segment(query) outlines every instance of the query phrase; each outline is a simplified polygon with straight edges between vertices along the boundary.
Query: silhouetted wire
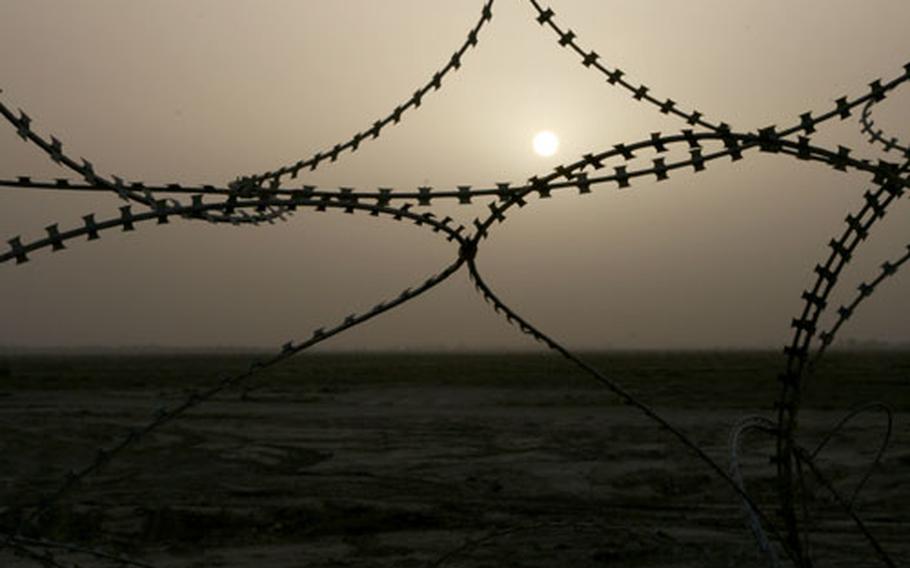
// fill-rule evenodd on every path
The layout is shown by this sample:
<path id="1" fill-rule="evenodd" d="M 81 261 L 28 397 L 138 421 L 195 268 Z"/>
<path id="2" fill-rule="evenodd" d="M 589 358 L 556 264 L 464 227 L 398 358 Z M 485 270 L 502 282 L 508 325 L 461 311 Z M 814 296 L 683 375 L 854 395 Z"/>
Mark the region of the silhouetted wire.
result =
<path id="1" fill-rule="evenodd" d="M 776 534 L 776 530 L 768 521 L 766 514 L 761 510 L 748 493 L 742 490 L 730 474 L 726 471 L 697 444 L 691 440 L 688 436 L 665 419 L 651 407 L 627 391 L 616 382 L 609 378 L 532 325 L 506 305 L 499 298 L 489 287 L 480 274 L 473 258 L 469 258 L 467 265 L 476 287 L 481 295 L 494 306 L 494 310 L 498 313 L 502 312 L 509 323 L 517 327 L 523 332 L 573 363 L 628 404 L 636 408 L 652 421 L 671 434 L 732 488 Z"/>
<path id="2" fill-rule="evenodd" d="M 267 172 L 242 178 L 259 187 L 265 182 L 269 182 L 275 187 L 279 186 L 284 176 L 289 175 L 295 180 L 301 170 L 307 168 L 312 171 L 327 160 L 334 162 L 338 159 L 339 154 L 345 151 L 355 152 L 363 141 L 378 138 L 386 125 L 399 123 L 403 114 L 412 108 L 416 109 L 421 106 L 423 98 L 431 92 L 441 89 L 443 79 L 450 73 L 460 69 L 462 58 L 469 49 L 478 45 L 479 34 L 485 25 L 492 20 L 492 7 L 495 0 L 486 0 L 483 5 L 479 19 L 469 31 L 465 40 L 442 68 L 434 72 L 433 76 L 408 99 L 382 118 L 373 123 L 371 127 L 358 132 L 347 141 L 336 143 L 331 149 L 318 152 L 310 158 Z"/>
<path id="3" fill-rule="evenodd" d="M 528 0 L 538 14 L 537 21 L 540 25 L 549 27 L 558 37 L 558 42 L 560 46 L 568 48 L 579 56 L 583 65 L 587 68 L 596 70 L 606 77 L 608 84 L 617 86 L 627 91 L 635 100 L 644 101 L 654 106 L 663 114 L 673 115 L 684 120 L 690 125 L 703 127 L 713 131 L 721 129 L 722 125 L 707 121 L 699 111 L 694 110 L 690 113 L 680 110 L 674 100 L 669 98 L 663 101 L 656 98 L 651 94 L 651 89 L 643 84 L 637 86 L 630 83 L 625 79 L 626 73 L 618 68 L 611 68 L 601 62 L 600 57 L 595 50 L 588 51 L 579 45 L 576 33 L 570 29 L 563 30 L 555 21 L 555 12 L 549 7 L 543 9 L 537 0 Z"/>
<path id="4" fill-rule="evenodd" d="M 778 416 L 778 444 L 777 459 L 779 492 L 781 497 L 781 507 L 791 542 L 797 538 L 798 530 L 794 513 L 793 478 L 792 468 L 795 425 L 800 405 L 803 375 L 812 368 L 812 361 L 809 357 L 809 346 L 815 334 L 819 320 L 827 307 L 828 299 L 837 284 L 840 274 L 852 258 L 856 249 L 867 237 L 872 228 L 884 215 L 890 205 L 904 194 L 904 186 L 894 183 L 895 175 L 884 177 L 877 176 L 873 181 L 879 184 L 878 190 L 864 193 L 865 203 L 857 215 L 848 215 L 846 219 L 847 227 L 840 239 L 830 241 L 831 252 L 824 264 L 816 265 L 815 271 L 817 275 L 813 286 L 803 293 L 804 306 L 800 316 L 794 319 L 791 324 L 794 330 L 792 343 L 783 350 L 787 359 L 786 370 L 778 377 L 781 383 L 781 393 L 777 402 Z M 821 357 L 827 347 L 834 339 L 834 335 L 829 332 L 821 336 L 822 346 L 817 357 Z M 860 288 L 861 295 L 851 306 L 856 307 L 864 296 L 870 295 L 876 287 L 863 284 Z M 888 166 L 897 176 L 910 170 L 910 159 L 898 168 L 892 165 Z M 835 325 L 838 330 L 852 312 L 843 307 L 839 312 L 839 320 Z M 876 285 L 896 271 L 888 263 L 877 281 Z"/>
<path id="5" fill-rule="evenodd" d="M 870 136 L 869 143 L 874 144 L 880 144 L 886 152 L 899 152 L 906 159 L 910 159 L 910 146 L 901 142 L 898 138 L 893 136 L 889 137 L 884 133 L 882 129 L 877 129 L 871 115 L 871 111 L 872 107 L 880 102 L 874 99 L 867 102 L 864 106 L 861 113 L 860 120 L 862 127 L 862 132 Z"/>
<path id="6" fill-rule="evenodd" d="M 282 176 L 290 174 L 295 178 L 303 167 L 314 171 L 325 158 L 335 162 L 339 153 L 345 150 L 355 151 L 363 140 L 378 138 L 383 127 L 390 123 L 399 123 L 404 112 L 411 108 L 420 107 L 424 96 L 441 88 L 443 78 L 451 72 L 460 68 L 462 58 L 469 48 L 477 46 L 479 33 L 487 22 L 491 21 L 493 0 L 486 0 L 482 8 L 480 18 L 468 33 L 465 41 L 442 68 L 434 73 L 433 77 L 403 104 L 398 106 L 384 118 L 374 123 L 370 129 L 360 132 L 346 142 L 335 144 L 331 151 L 317 153 L 309 159 L 263 174 L 239 178 L 229 185 L 230 192 L 256 192 L 264 182 L 269 181 L 273 188 L 280 185 Z M 63 143 L 52 135 L 48 141 L 31 130 L 31 118 L 20 109 L 18 118 L 0 100 L 0 114 L 15 128 L 22 139 L 38 146 L 56 163 L 72 170 L 85 180 L 89 187 L 99 187 L 116 192 L 121 198 L 138 202 L 151 207 L 155 201 L 147 194 L 148 190 L 143 182 L 125 182 L 115 175 L 108 179 L 97 174 L 94 167 L 89 161 L 82 159 L 81 164 L 63 152 Z M 205 219 L 211 222 L 248 223 L 256 224 L 282 217 L 287 211 L 279 210 L 262 214 L 237 217 L 216 215 Z M 174 188 L 180 188 L 180 184 L 169 184 Z"/>
<path id="7" fill-rule="evenodd" d="M 880 402 L 873 402 L 859 406 L 840 419 L 836 425 L 829 430 L 823 439 L 808 456 L 814 460 L 818 455 L 834 437 L 843 430 L 845 426 L 859 415 L 873 411 L 883 412 L 886 416 L 886 426 L 881 443 L 868 469 L 854 489 L 850 499 L 847 503 L 852 508 L 859 495 L 873 473 L 878 468 L 890 442 L 893 432 L 893 410 L 887 405 Z"/>
<path id="8" fill-rule="evenodd" d="M 0 100 L 0 115 L 16 129 L 18 135 L 26 142 L 30 142 L 39 148 L 55 163 L 76 173 L 88 186 L 113 192 L 126 201 L 132 201 L 146 206 L 152 209 L 160 208 L 163 200 L 158 199 L 140 182 L 128 182 L 115 175 L 106 177 L 98 173 L 93 163 L 83 158 L 78 161 L 64 151 L 62 142 L 54 136 L 44 137 L 32 130 L 32 118 L 20 109 L 18 117 Z M 250 223 L 272 220 L 281 213 L 271 213 L 256 215 L 248 215 L 239 219 L 217 215 L 209 215 L 205 219 L 212 222 Z M 27 180 L 28 176 L 20 176 L 17 181 L 21 183 Z M 170 200 L 171 204 L 180 204 Z"/>
<path id="9" fill-rule="evenodd" d="M 194 392 L 175 409 L 161 409 L 145 427 L 131 432 L 112 449 L 100 450 L 91 463 L 68 476 L 56 492 L 42 502 L 0 546 L 8 545 L 30 558 L 51 566 L 59 566 L 48 548 L 71 546 L 20 537 L 24 524 L 38 519 L 83 479 L 102 467 L 144 435 L 233 386 L 242 385 L 257 372 L 404 303 L 441 283 L 465 265 L 481 296 L 510 323 L 569 360 L 669 432 L 731 486 L 743 502 L 759 546 L 773 566 L 778 560 L 762 526 L 767 526 L 789 556 L 801 567 L 809 562 L 809 522 L 805 488 L 801 501 L 806 529 L 801 533 L 795 516 L 792 466 L 795 459 L 798 484 L 803 487 L 802 465 L 807 465 L 848 513 L 887 565 L 892 562 L 852 508 L 854 501 L 883 456 L 890 436 L 892 418 L 888 408 L 888 429 L 874 461 L 847 502 L 823 476 L 814 460 L 826 443 L 854 417 L 873 408 L 873 404 L 861 407 L 841 420 L 811 455 L 795 443 L 795 425 L 804 370 L 810 372 L 837 332 L 861 302 L 910 258 L 910 253 L 882 266 L 882 272 L 872 283 L 860 285 L 860 296 L 839 310 L 839 318 L 829 332 L 821 334 L 822 346 L 807 365 L 808 347 L 838 276 L 874 223 L 907 188 L 910 151 L 895 138 L 888 139 L 873 123 L 870 109 L 894 89 L 910 79 L 910 63 L 904 66 L 904 74 L 886 82 L 874 80 L 864 96 L 837 98 L 833 109 L 817 115 L 805 111 L 797 123 L 781 130 L 772 125 L 753 132 L 734 131 L 726 124 L 708 122 L 699 111 L 683 112 L 671 98 L 662 101 L 651 95 L 648 87 L 627 82 L 624 71 L 601 64 L 598 53 L 581 48 L 573 31 L 557 26 L 553 11 L 531 0 L 539 22 L 558 34 L 560 44 L 581 56 L 583 66 L 602 72 L 608 84 L 622 87 L 634 97 L 706 131 L 685 130 L 669 137 L 654 132 L 649 139 L 620 145 L 555 168 L 551 174 L 530 178 L 526 184 L 497 183 L 494 187 L 476 189 L 466 185 L 440 191 L 421 186 L 416 192 L 394 192 L 390 187 L 364 192 L 344 187 L 324 191 L 310 185 L 290 189 L 280 187 L 284 176 L 296 177 L 303 168 L 315 169 L 322 163 L 336 161 L 342 151 L 355 151 L 363 140 L 377 137 L 386 125 L 398 122 L 405 111 L 419 107 L 424 96 L 441 87 L 442 77 L 460 67 L 462 55 L 477 44 L 477 35 L 492 16 L 492 0 L 488 0 L 466 40 L 444 67 L 413 96 L 371 127 L 326 151 L 271 172 L 239 178 L 225 186 L 153 185 L 100 176 L 90 162 L 71 158 L 56 137 L 43 138 L 31 129 L 31 118 L 20 110 L 18 116 L 0 102 L 0 114 L 15 128 L 20 137 L 40 148 L 54 161 L 76 173 L 82 181 L 59 179 L 48 183 L 26 176 L 0 180 L 0 187 L 70 191 L 114 191 L 123 199 L 141 204 L 150 210 L 134 214 L 129 205 L 120 208 L 121 216 L 97 222 L 94 214 L 83 216 L 83 226 L 61 232 L 57 224 L 46 227 L 47 237 L 24 244 L 19 236 L 9 240 L 10 250 L 0 256 L 0 262 L 26 263 L 29 254 L 41 249 L 64 250 L 64 242 L 81 236 L 96 241 L 101 232 L 118 227 L 130 232 L 137 223 L 154 220 L 165 225 L 173 217 L 221 222 L 256 224 L 281 220 L 301 206 L 319 211 L 336 208 L 425 225 L 459 244 L 457 259 L 441 272 L 390 301 L 378 304 L 362 315 L 352 315 L 331 329 L 317 329 L 311 338 L 300 343 L 289 342 L 272 358 L 253 362 L 245 373 L 222 378 L 214 387 Z M 847 216 L 847 228 L 840 240 L 830 242 L 832 252 L 826 264 L 818 266 L 815 286 L 804 294 L 805 306 L 801 316 L 793 320 L 794 338 L 787 350 L 787 370 L 782 376 L 777 427 L 769 430 L 767 418 L 752 418 L 731 433 L 731 471 L 725 471 L 694 442 L 630 393 L 522 319 L 499 299 L 482 279 L 475 262 L 480 241 L 487 238 L 492 224 L 505 222 L 505 212 L 515 205 L 524 206 L 529 195 L 548 198 L 553 190 L 575 187 L 582 195 L 601 183 L 616 183 L 619 189 L 629 188 L 635 179 L 654 175 L 657 181 L 667 180 L 671 172 L 685 167 L 701 173 L 710 161 L 726 157 L 736 162 L 750 149 L 824 163 L 839 171 L 855 170 L 872 174 L 877 190 L 866 192 L 864 208 L 856 215 Z M 737 460 L 738 436 L 752 428 L 774 433 L 777 439 L 778 487 L 787 535 L 785 539 L 746 492 Z M 902 165 L 852 157 L 851 150 L 842 146 L 832 150 L 812 144 L 809 137 L 820 124 L 836 118 L 844 120 L 863 104 L 860 120 L 864 134 L 888 151 L 903 153 L 909 159 Z M 430 206 L 434 200 L 455 198 L 461 205 L 483 197 L 494 197 L 488 217 L 475 219 L 472 235 L 463 226 L 453 227 L 450 216 L 438 221 L 432 213 L 414 214 L 412 206 Z M 668 163 L 664 157 L 654 159 L 648 168 L 629 169 L 639 150 L 664 154 L 668 147 L 685 144 L 690 157 Z M 186 205 L 161 195 L 191 194 L 193 203 Z M 589 176 L 607 167 L 607 160 L 619 160 L 609 175 Z M 705 152 L 707 143 L 723 143 L 723 149 Z M 33 553 L 24 543 L 46 549 L 44 554 Z M 390 206 L 392 200 L 409 200 L 398 208 Z M 216 203 L 204 202 L 206 196 L 224 198 Z M 86 548 L 86 554 L 106 554 Z M 787 138 L 799 133 L 798 141 Z"/>
<path id="10" fill-rule="evenodd" d="M 890 91 L 910 79 L 910 63 L 907 63 L 904 74 L 883 84 L 880 80 L 871 81 L 869 93 L 850 100 L 845 96 L 837 99 L 835 108 L 816 116 L 811 112 L 801 113 L 799 122 L 781 131 L 777 131 L 775 125 L 758 130 L 764 146 L 773 148 L 776 141 L 798 132 L 809 135 L 815 132 L 817 126 L 834 118 L 845 119 L 850 117 L 854 108 L 870 101 L 877 102 L 883 100 Z M 514 191 L 506 184 L 497 184 L 496 189 L 474 190 L 467 186 L 459 186 L 458 190 L 431 194 L 432 188 L 424 187 L 418 193 L 395 194 L 390 190 L 367 193 L 360 193 L 349 190 L 345 193 L 343 188 L 325 192 L 318 192 L 310 185 L 294 191 L 310 196 L 316 195 L 343 196 L 351 198 L 375 198 L 382 205 L 393 199 L 417 199 L 422 205 L 429 205 L 431 200 L 439 197 L 458 198 L 461 203 L 469 202 L 471 197 L 483 195 L 494 195 L 504 198 Z M 19 176 L 15 179 L 0 180 L 0 185 L 51 189 L 58 185 L 65 189 L 111 189 L 112 182 L 103 183 L 91 167 L 87 174 L 80 165 L 69 159 L 75 171 L 88 181 L 85 185 L 74 184 L 65 179 L 54 182 L 33 182 L 29 176 Z M 128 188 L 136 187 L 149 202 L 148 195 L 157 192 L 196 193 L 200 194 L 213 193 L 236 196 L 240 193 L 238 187 L 243 188 L 251 195 L 256 191 L 272 194 L 279 192 L 280 188 L 257 189 L 242 185 L 224 188 L 217 188 L 211 185 L 190 187 L 173 184 L 165 186 L 153 186 L 140 182 L 132 182 Z M 556 167 L 563 175 L 585 166 L 596 165 L 607 157 L 619 154 L 627 155 L 639 148 L 654 146 L 659 152 L 663 152 L 663 144 L 669 141 L 681 141 L 676 137 L 661 138 L 660 133 L 653 133 L 652 140 L 632 145 L 617 144 L 614 149 L 595 156 L 589 154 L 574 164 Z M 35 137 L 43 149 L 51 145 L 33 133 L 30 128 L 31 119 L 25 116 L 21 120 L 7 110 L 7 118 L 26 140 Z M 840 169 L 844 160 L 851 164 L 856 162 L 848 160 L 850 149 L 840 147 L 834 159 L 834 166 Z M 717 127 L 716 134 L 722 135 L 730 131 L 730 127 L 722 123 Z M 660 178 L 661 167 L 655 163 L 654 173 Z M 692 136 L 691 131 L 684 131 L 685 142 Z M 734 148 L 733 159 L 739 159 L 736 155 L 742 148 Z M 755 143 L 747 143 L 744 148 L 751 148 Z M 699 139 L 707 139 L 702 133 Z"/>
<path id="11" fill-rule="evenodd" d="M 810 361 L 810 371 L 820 360 L 834 341 L 839 330 L 851 317 L 862 303 L 872 296 L 882 283 L 889 278 L 894 277 L 902 266 L 910 260 L 910 244 L 906 246 L 907 252 L 894 260 L 885 262 L 881 265 L 880 272 L 871 282 L 863 282 L 857 287 L 858 291 L 851 302 L 838 308 L 836 321 L 828 331 L 824 331 L 819 334 L 821 344 Z"/>
<path id="12" fill-rule="evenodd" d="M 811 471 L 825 489 L 832 495 L 836 502 L 854 522 L 866 539 L 872 546 L 881 561 L 887 566 L 891 568 L 895 568 L 896 565 L 889 555 L 868 528 L 864 522 L 857 514 L 851 504 L 845 500 L 829 480 L 822 472 L 806 450 L 801 447 L 796 446 L 794 455 L 799 462 L 808 466 Z"/>
<path id="13" fill-rule="evenodd" d="M 61 499 L 83 480 L 102 468 L 117 456 L 153 431 L 229 388 L 240 385 L 254 374 L 272 366 L 327 339 L 369 320 L 431 289 L 459 270 L 464 260 L 460 257 L 438 274 L 432 276 L 420 285 L 405 290 L 396 298 L 377 304 L 361 315 L 352 314 L 339 324 L 329 329 L 318 328 L 310 338 L 299 343 L 287 342 L 278 353 L 265 360 L 254 361 L 246 372 L 221 378 L 217 384 L 201 391 L 194 391 L 180 404 L 172 409 L 162 408 L 157 411 L 154 419 L 142 428 L 131 430 L 113 447 L 99 449 L 92 461 L 79 470 L 71 471 L 61 485 L 49 496 L 43 499 L 32 513 L 22 517 L 16 530 L 0 543 L 0 547 L 12 545 L 25 526 L 35 523 Z M 375 206 L 352 204 L 320 203 L 319 206 L 361 209 L 393 216 L 406 217 L 418 224 L 427 224 L 437 232 L 445 231 L 451 240 L 463 241 L 459 232 L 433 219 L 397 209 L 384 210 Z M 21 542 L 16 548 L 22 548 Z M 294 203 L 298 206 L 304 203 Z"/>

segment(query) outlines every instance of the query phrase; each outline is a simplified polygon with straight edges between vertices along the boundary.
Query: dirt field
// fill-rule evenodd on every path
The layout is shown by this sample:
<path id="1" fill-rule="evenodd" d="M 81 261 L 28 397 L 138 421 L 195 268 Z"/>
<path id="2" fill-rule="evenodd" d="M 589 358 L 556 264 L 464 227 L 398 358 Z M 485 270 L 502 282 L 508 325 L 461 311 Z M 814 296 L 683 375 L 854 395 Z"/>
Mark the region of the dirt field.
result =
<path id="1" fill-rule="evenodd" d="M 261 377 L 247 401 L 235 390 L 162 427 L 81 484 L 40 523 L 41 537 L 120 553 L 159 567 L 356 567 L 645 566 L 697 567 L 764 566 L 734 493 L 672 438 L 558 358 L 540 355 L 394 355 L 305 355 Z M 246 368 L 250 356 L 148 356 L 17 356 L 0 361 L 0 523 L 9 531 L 20 514 L 58 486 L 67 471 L 89 463 L 99 447 L 112 447 L 131 429 L 151 420 L 157 407 L 178 405 L 190 388 L 214 383 L 220 374 Z M 767 353 L 593 354 L 590 359 L 681 427 L 727 467 L 729 429 L 743 416 L 758 413 L 771 417 L 782 356 Z M 875 400 L 887 401 L 895 411 L 894 434 L 885 460 L 858 499 L 857 509 L 898 564 L 910 564 L 910 352 L 835 353 L 808 385 L 802 437 L 809 448 L 852 406 Z M 810 541 L 818 566 L 877 566 L 879 561 L 848 519 L 819 487 L 809 512 L 816 526 Z M 885 424 L 883 414 L 859 416 L 825 451 L 818 462 L 839 488 L 849 495 L 879 445 Z M 761 503 L 774 515 L 772 441 L 755 434 L 745 444 L 744 476 Z M 81 566 L 108 566 L 104 561 L 61 551 L 60 557 L 81 561 Z M 1 566 L 36 565 L 0 551 Z"/>

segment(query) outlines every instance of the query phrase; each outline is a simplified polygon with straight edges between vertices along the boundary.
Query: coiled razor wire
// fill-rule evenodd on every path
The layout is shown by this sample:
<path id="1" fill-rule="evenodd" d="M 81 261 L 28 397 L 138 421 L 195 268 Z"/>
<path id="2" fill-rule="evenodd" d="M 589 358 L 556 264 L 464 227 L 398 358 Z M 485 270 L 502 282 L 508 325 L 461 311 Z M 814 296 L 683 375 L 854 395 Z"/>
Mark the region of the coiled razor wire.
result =
<path id="1" fill-rule="evenodd" d="M 351 188 L 287 187 L 285 182 L 354 151 L 420 106 L 424 98 L 443 87 L 443 79 L 459 68 L 469 49 L 478 45 L 481 31 L 493 16 L 493 0 L 485 0 L 478 20 L 449 60 L 409 98 L 366 128 L 314 155 L 263 173 L 242 176 L 222 185 L 151 184 L 98 173 L 93 163 L 65 152 L 60 139 L 34 131 L 32 118 L 22 110 L 15 113 L 0 100 L 0 114 L 24 141 L 41 149 L 51 160 L 77 176 L 43 181 L 24 175 L 0 178 L 0 187 L 25 190 L 112 191 L 128 203 L 111 216 L 84 215 L 81 226 L 63 230 L 56 224 L 45 227 L 46 236 L 26 243 L 18 235 L 8 239 L 8 249 L 0 254 L 0 263 L 24 264 L 39 250 L 61 251 L 74 239 L 96 240 L 112 228 L 130 232 L 143 223 L 166 224 L 173 220 L 201 220 L 212 223 L 253 224 L 281 222 L 297 210 L 334 211 L 405 221 L 433 231 L 459 247 L 452 262 L 423 282 L 334 325 L 317 329 L 306 339 L 286 342 L 273 356 L 253 361 L 243 373 L 221 377 L 214 386 L 192 392 L 178 405 L 157 410 L 152 420 L 124 434 L 115 445 L 100 450 L 82 468 L 72 471 L 21 520 L 17 529 L 3 536 L 0 546 L 45 566 L 68 567 L 53 551 L 84 554 L 123 565 L 148 568 L 147 564 L 98 550 L 22 535 L 24 528 L 35 524 L 83 481 L 154 431 L 228 389 L 246 386 L 256 374 L 427 292 L 465 267 L 481 297 L 512 325 L 570 361 L 671 434 L 742 500 L 749 527 L 770 566 L 780 566 L 779 549 L 799 568 L 812 566 L 809 544 L 810 526 L 803 467 L 807 468 L 851 518 L 885 565 L 896 565 L 855 511 L 855 500 L 884 455 L 892 429 L 892 411 L 879 402 L 859 407 L 843 418 L 811 453 L 797 440 L 797 420 L 804 383 L 857 308 L 910 260 L 910 250 L 883 264 L 879 275 L 861 285 L 855 299 L 837 310 L 835 323 L 827 330 L 815 334 L 840 275 L 880 219 L 910 185 L 910 147 L 876 126 L 871 109 L 910 79 L 910 62 L 892 80 L 874 79 L 864 94 L 837 98 L 834 107 L 819 113 L 804 112 L 795 123 L 782 128 L 772 125 L 752 131 L 735 129 L 725 122 L 710 122 L 699 110 L 686 111 L 672 98 L 658 99 L 647 85 L 631 81 L 625 71 L 603 62 L 599 53 L 582 47 L 576 32 L 558 23 L 553 9 L 529 0 L 537 24 L 555 34 L 558 43 L 579 57 L 583 66 L 606 77 L 606 83 L 690 126 L 670 136 L 655 132 L 647 139 L 617 144 L 519 183 L 499 182 L 478 188 L 467 185 L 399 191 L 389 188 L 362 191 Z M 517 314 L 488 286 L 476 262 L 481 244 L 515 206 L 524 207 L 530 198 L 546 199 L 555 191 L 573 188 L 583 195 L 611 183 L 622 190 L 649 177 L 662 182 L 680 170 L 705 171 L 709 163 L 722 158 L 739 161 L 751 150 L 825 164 L 835 170 L 864 172 L 871 177 L 862 208 L 846 216 L 844 233 L 829 242 L 829 257 L 815 267 L 816 280 L 802 295 L 804 308 L 792 322 L 793 337 L 785 349 L 786 361 L 780 380 L 776 422 L 764 417 L 746 417 L 730 434 L 730 468 L 723 467 L 690 438 L 647 404 Z M 827 478 L 815 459 L 834 435 L 859 415 L 875 410 L 886 413 L 888 429 L 870 467 L 847 500 Z M 777 493 L 783 524 L 778 526 L 747 490 L 739 462 L 741 437 L 751 429 L 773 436 L 776 441 Z M 851 149 L 839 145 L 835 150 L 814 144 L 811 137 L 823 123 L 850 118 L 860 106 L 860 124 L 870 143 L 901 158 L 899 162 L 856 157 Z M 488 199 L 489 212 L 466 227 L 430 212 L 418 213 L 413 209 L 446 199 L 468 205 L 476 199 Z M 440 557 L 433 565 L 490 539 L 484 536 Z M 672 161 L 665 155 L 673 148 L 682 148 L 688 155 Z M 641 153 L 652 155 L 644 166 Z"/>

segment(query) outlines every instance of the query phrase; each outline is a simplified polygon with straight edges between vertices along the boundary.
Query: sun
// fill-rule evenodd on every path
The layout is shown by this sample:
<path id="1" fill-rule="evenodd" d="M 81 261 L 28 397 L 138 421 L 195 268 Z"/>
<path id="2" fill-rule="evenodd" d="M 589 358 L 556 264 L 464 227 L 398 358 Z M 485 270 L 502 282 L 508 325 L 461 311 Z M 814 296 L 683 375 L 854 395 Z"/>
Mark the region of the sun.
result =
<path id="1" fill-rule="evenodd" d="M 534 137 L 532 143 L 533 148 L 536 154 L 545 157 L 553 156 L 557 151 L 559 147 L 559 138 L 553 132 L 546 130 L 537 133 Z"/>

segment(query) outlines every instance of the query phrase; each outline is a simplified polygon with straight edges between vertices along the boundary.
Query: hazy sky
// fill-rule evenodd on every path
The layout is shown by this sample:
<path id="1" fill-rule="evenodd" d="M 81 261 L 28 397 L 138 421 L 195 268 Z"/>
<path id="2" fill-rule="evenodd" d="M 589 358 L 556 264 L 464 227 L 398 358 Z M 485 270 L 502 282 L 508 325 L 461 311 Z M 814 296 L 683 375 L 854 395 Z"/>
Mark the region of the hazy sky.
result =
<path id="1" fill-rule="evenodd" d="M 3 0 L 0 4 L 0 86 L 5 104 L 27 110 L 37 131 L 58 136 L 75 155 L 89 158 L 99 171 L 150 182 L 224 183 L 239 175 L 269 170 L 345 140 L 399 104 L 446 62 L 478 18 L 482 0 L 154 0 Z M 479 266 L 505 301 L 571 348 L 778 347 L 785 343 L 803 291 L 848 212 L 860 208 L 869 177 L 753 152 L 741 161 L 712 164 L 704 173 L 683 172 L 660 184 L 647 179 L 622 192 L 609 184 L 580 199 L 573 190 L 529 205 L 498 227 L 479 253 Z M 0 344 L 38 346 L 77 345 L 276 346 L 389 298 L 445 266 L 457 252 L 451 244 L 421 228 L 356 214 L 300 212 L 285 224 L 251 229 L 182 221 L 72 244 L 64 253 L 37 253 L 29 264 L 2 266 Z M 582 44 L 656 93 L 740 129 L 790 124 L 805 110 L 827 110 L 835 98 L 864 93 L 870 80 L 896 77 L 910 58 L 910 1 L 644 1 L 564 0 L 551 4 L 560 23 L 575 30 Z M 685 127 L 606 84 L 534 21 L 535 13 L 526 0 L 497 0 L 493 20 L 455 74 L 415 112 L 358 151 L 304 179 L 328 187 L 487 186 L 498 181 L 519 182 L 590 152 Z M 461 273 L 428 295 L 334 340 L 326 348 L 473 348 L 534 347 L 534 343 L 497 318 Z M 0 237 L 41 236 L 45 225 L 78 226 L 82 215 L 115 216 L 121 201 L 107 194 L 76 195 L 0 188 Z M 884 286 L 845 329 L 842 337 L 910 341 L 910 288 L 905 274 Z M 882 261 L 900 255 L 910 241 L 910 199 L 894 206 L 846 273 L 833 304 L 848 301 L 859 282 L 873 277 Z M 0 177 L 68 175 L 5 127 L 0 129 Z M 815 141 L 878 159 L 883 153 L 864 143 L 856 119 L 825 126 Z M 876 121 L 894 135 L 910 138 L 910 86 L 876 108 Z M 533 155 L 530 137 L 545 127 L 561 136 L 561 150 L 551 159 Z M 433 209 L 468 221 L 486 209 L 439 203 Z"/>

